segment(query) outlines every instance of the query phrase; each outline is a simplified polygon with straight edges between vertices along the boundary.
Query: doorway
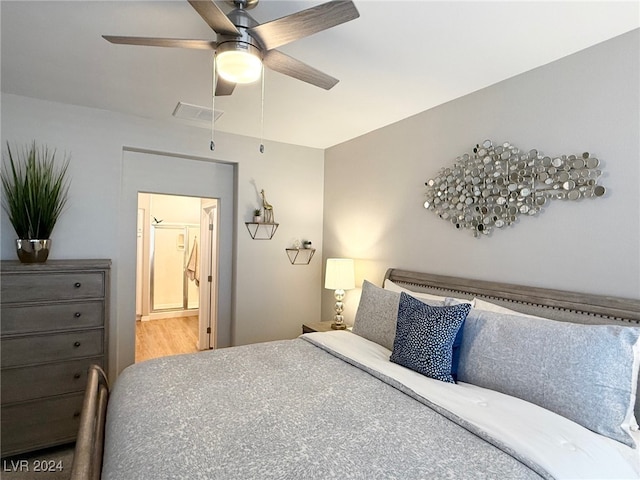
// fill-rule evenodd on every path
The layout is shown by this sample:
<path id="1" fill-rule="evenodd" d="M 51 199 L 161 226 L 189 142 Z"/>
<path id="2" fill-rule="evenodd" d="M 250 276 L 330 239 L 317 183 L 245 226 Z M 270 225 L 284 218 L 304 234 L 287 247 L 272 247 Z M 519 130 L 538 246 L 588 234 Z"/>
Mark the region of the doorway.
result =
<path id="1" fill-rule="evenodd" d="M 215 336 L 217 321 L 217 293 L 218 237 L 218 199 L 138 192 L 137 252 L 136 271 L 136 317 L 135 362 L 159 357 L 215 348 Z"/>
<path id="2" fill-rule="evenodd" d="M 153 192 L 218 199 L 218 247 L 217 304 L 216 349 L 233 345 L 234 267 L 236 246 L 237 193 L 237 164 L 195 157 L 136 149 L 125 147 L 122 154 L 120 196 L 118 222 L 118 233 L 117 263 L 114 267 L 115 281 L 115 291 L 112 297 L 112 306 L 115 311 L 115 318 L 109 341 L 109 376 L 115 379 L 123 369 L 135 362 L 136 272 L 136 230 L 138 192 Z"/>

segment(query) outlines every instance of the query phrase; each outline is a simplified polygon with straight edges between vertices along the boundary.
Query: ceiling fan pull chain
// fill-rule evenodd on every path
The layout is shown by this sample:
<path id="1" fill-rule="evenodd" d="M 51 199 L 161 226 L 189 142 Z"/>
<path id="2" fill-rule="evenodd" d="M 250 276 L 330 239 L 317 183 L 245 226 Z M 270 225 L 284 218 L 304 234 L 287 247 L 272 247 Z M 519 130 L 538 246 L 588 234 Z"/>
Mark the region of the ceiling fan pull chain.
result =
<path id="1" fill-rule="evenodd" d="M 214 134 L 215 128 L 214 129 L 215 117 L 215 105 L 216 79 L 216 56 L 215 52 L 213 56 L 212 77 L 212 112 L 211 129 L 211 133 L 210 150 L 213 151 L 215 150 Z"/>
<path id="2" fill-rule="evenodd" d="M 262 64 L 261 95 L 261 141 L 259 149 L 260 153 L 264 153 L 264 93 L 265 77 L 265 73 L 264 64 Z"/>

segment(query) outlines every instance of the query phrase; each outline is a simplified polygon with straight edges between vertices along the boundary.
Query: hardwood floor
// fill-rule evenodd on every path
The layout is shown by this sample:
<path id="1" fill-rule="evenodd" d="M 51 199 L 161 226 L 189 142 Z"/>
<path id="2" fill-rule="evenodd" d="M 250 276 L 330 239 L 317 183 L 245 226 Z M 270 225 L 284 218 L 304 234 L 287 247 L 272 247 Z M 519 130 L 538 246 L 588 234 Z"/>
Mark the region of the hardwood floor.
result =
<path id="1" fill-rule="evenodd" d="M 135 363 L 154 358 L 179 354 L 197 352 L 198 332 L 198 316 L 192 316 L 136 322 L 136 344 Z"/>

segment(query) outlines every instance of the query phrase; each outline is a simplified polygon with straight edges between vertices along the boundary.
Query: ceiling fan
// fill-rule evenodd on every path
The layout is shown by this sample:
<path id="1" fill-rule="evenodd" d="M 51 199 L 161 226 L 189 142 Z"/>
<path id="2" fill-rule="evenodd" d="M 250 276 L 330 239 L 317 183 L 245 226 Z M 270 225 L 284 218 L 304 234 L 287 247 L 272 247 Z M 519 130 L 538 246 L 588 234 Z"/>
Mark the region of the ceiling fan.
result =
<path id="1" fill-rule="evenodd" d="M 227 16 L 212 0 L 187 0 L 195 10 L 216 33 L 216 41 L 204 40 L 119 36 L 103 35 L 107 41 L 118 44 L 215 50 L 215 64 L 217 76 L 215 95 L 231 95 L 237 83 L 250 83 L 260 78 L 263 64 L 273 70 L 327 90 L 337 84 L 338 80 L 308 65 L 277 50 L 277 48 L 302 38 L 360 17 L 359 13 L 352 1 L 331 1 L 266 23 L 258 24 L 247 11 L 257 6 L 259 0 L 225 0 L 235 7 Z"/>

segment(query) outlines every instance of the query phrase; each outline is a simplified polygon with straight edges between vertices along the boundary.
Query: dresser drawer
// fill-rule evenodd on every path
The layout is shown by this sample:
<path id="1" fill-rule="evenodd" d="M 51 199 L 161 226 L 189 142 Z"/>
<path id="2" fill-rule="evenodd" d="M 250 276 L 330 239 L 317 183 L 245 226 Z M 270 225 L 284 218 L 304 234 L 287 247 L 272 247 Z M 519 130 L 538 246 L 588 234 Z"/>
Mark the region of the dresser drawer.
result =
<path id="1" fill-rule="evenodd" d="M 6 274 L 2 276 L 1 291 L 3 302 L 9 299 L 13 303 L 41 301 L 51 301 L 90 298 L 100 298 L 105 296 L 104 274 L 98 272 L 40 273 L 18 275 Z"/>
<path id="2" fill-rule="evenodd" d="M 1 404 L 5 404 L 37 399 L 48 396 L 66 394 L 84 391 L 87 381 L 87 373 L 90 365 L 95 364 L 104 367 L 103 356 L 89 358 L 58 363 L 25 367 L 9 368 L 3 369 L 0 378 L 1 388 L 0 392 Z"/>
<path id="3" fill-rule="evenodd" d="M 2 456 L 36 449 L 42 447 L 74 441 L 76 437 L 79 425 L 79 416 L 81 411 L 84 394 L 80 393 L 75 395 L 69 395 L 5 407 L 2 408 L 1 435 Z"/>
<path id="4" fill-rule="evenodd" d="M 23 305 L 2 305 L 2 335 L 21 333 L 28 333 L 92 327 L 101 327 L 104 323 L 104 301 L 94 301 L 92 302 L 75 302 L 45 305 L 35 305 L 31 306 Z"/>
<path id="5" fill-rule="evenodd" d="M 103 329 L 44 335 L 35 335 L 24 337 L 2 338 L 1 343 L 1 364 L 3 368 L 15 366 L 29 365 L 47 362 L 102 355 L 103 351 Z"/>

